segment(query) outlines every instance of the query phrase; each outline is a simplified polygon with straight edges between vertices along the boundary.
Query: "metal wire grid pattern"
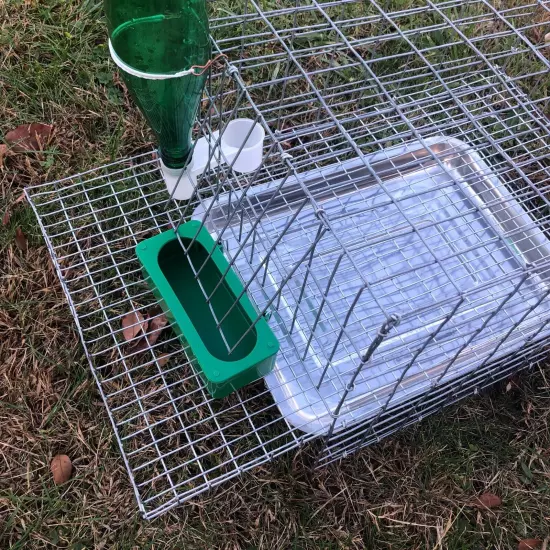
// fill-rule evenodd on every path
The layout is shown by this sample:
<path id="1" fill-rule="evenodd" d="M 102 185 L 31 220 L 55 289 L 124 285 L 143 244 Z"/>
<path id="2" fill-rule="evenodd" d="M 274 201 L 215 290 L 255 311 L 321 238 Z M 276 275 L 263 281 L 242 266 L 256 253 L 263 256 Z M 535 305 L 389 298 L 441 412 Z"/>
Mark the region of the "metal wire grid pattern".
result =
<path id="1" fill-rule="evenodd" d="M 281 452 L 298 441 L 291 430 L 276 417 L 267 421 L 262 420 L 274 406 L 261 387 L 234 394 L 222 403 L 208 397 L 200 380 L 191 369 L 179 339 L 169 331 L 154 345 L 141 350 L 123 340 L 121 322 L 124 315 L 135 308 L 156 317 L 156 300 L 143 281 L 134 256 L 134 247 L 143 237 L 170 228 L 170 211 L 165 211 L 167 194 L 159 174 L 155 154 L 147 154 L 87 174 L 89 179 L 73 178 L 33 195 L 33 201 L 75 318 L 94 374 L 111 419 L 142 510 L 146 517 L 153 517 L 187 496 L 197 493 Z"/>
<path id="2" fill-rule="evenodd" d="M 227 169 L 206 175 L 193 201 L 183 208 L 169 201 L 153 154 L 143 155 L 28 191 L 77 322 L 93 371 L 113 424 L 144 517 L 153 517 L 184 500 L 312 438 L 283 419 L 261 381 L 220 401 L 210 399 L 172 331 L 166 331 L 156 344 L 142 348 L 123 342 L 121 318 L 134 308 L 156 317 L 156 301 L 141 277 L 133 249 L 139 241 L 188 219 L 198 204 L 207 212 L 213 198 L 238 191 L 244 199 L 233 201 L 233 211 L 252 224 L 259 214 L 247 194 L 254 186 L 280 178 L 284 184 L 303 171 L 344 164 L 358 155 L 381 151 L 414 138 L 420 142 L 444 132 L 474 146 L 490 168 L 512 190 L 516 201 L 538 218 L 538 227 L 546 228 L 548 202 L 544 195 L 549 172 L 545 164 L 549 127 L 539 109 L 548 103 L 544 92 L 534 100 L 523 94 L 549 69 L 542 44 L 533 39 L 544 36 L 547 24 L 531 22 L 549 9 L 546 1 L 498 11 L 489 2 L 432 2 L 387 12 L 374 2 L 289 2 L 281 9 L 266 11 L 253 1 L 245 1 L 242 14 L 212 21 L 215 45 L 230 56 L 233 70 L 229 76 L 213 75 L 199 132 L 206 136 L 230 118 L 250 114 L 263 124 L 269 136 L 263 168 L 249 177 L 238 177 Z M 395 353 L 407 348 L 413 359 L 402 365 L 385 398 L 379 400 L 375 419 L 331 434 L 321 461 L 334 460 L 507 375 L 539 357 L 547 323 L 544 319 L 536 329 L 522 330 L 522 324 L 538 314 L 546 296 L 529 287 L 533 273 L 544 276 L 547 265 L 542 254 L 539 262 L 502 275 L 510 290 L 496 298 L 489 312 L 479 311 L 478 326 L 462 335 L 466 341 L 476 339 L 505 307 L 520 297 L 524 307 L 499 340 L 480 352 L 481 366 L 448 384 L 434 384 L 431 390 L 396 405 L 391 400 L 410 366 L 444 331 L 464 294 L 457 291 L 452 308 L 440 308 L 438 327 L 416 342 L 401 341 Z M 298 271 L 322 257 L 316 246 L 335 229 L 317 202 L 328 193 L 339 200 L 331 181 L 322 179 L 318 187 L 308 192 L 302 208 L 315 208 L 314 229 L 293 218 L 292 230 L 310 239 L 294 273 L 279 265 L 285 285 L 270 289 L 264 280 L 263 288 L 269 298 L 266 313 L 277 309 L 284 289 L 310 295 L 320 292 L 312 277 Z M 364 366 L 377 350 L 372 337 L 367 352 L 350 337 L 345 317 L 334 316 L 332 331 L 344 335 L 340 353 L 358 357 L 356 373 L 368 376 Z M 232 261 L 261 250 L 272 257 L 270 271 L 284 255 L 265 232 L 251 230 L 246 244 Z M 380 302 L 347 243 L 341 248 L 372 300 Z M 381 328 L 392 313 L 381 305 L 377 324 L 364 327 L 366 335 Z M 303 298 L 295 300 L 290 327 L 309 307 Z M 515 340 L 521 347 L 508 362 L 494 362 Z M 493 246 L 511 253 L 507 238 L 518 232 L 510 229 Z M 282 185 L 277 194 L 290 216 L 293 206 Z M 373 174 L 389 200 L 399 203 L 379 174 Z M 298 364 L 300 355 L 291 350 L 283 351 L 286 364 Z M 409 227 L 421 234 L 417 219 L 408 219 Z M 498 198 L 488 204 L 497 211 L 505 205 Z M 433 162 L 444 174 L 449 170 L 433 155 Z M 353 385 L 343 393 L 335 386 L 343 405 Z M 272 223 L 269 213 L 260 212 L 263 224 Z M 317 33 L 324 36 L 321 44 L 310 43 Z M 449 370 L 459 354 L 446 358 Z M 532 293 L 529 301 L 519 291 L 523 288 Z M 228 36 L 239 24 L 240 37 Z M 437 52 L 444 52 L 439 62 L 431 61 Z M 392 239 L 392 227 L 381 238 Z M 266 279 L 266 268 L 254 280 Z M 348 311 L 353 312 L 354 301 L 348 301 Z M 392 167 L 406 174 L 408 167 Z M 354 170 L 347 175 L 354 185 Z"/>
<path id="3" fill-rule="evenodd" d="M 358 193 L 352 195 L 361 220 L 368 220 L 370 233 L 359 234 L 369 246 L 361 242 L 355 246 L 354 254 L 380 304 L 389 304 L 402 320 L 397 339 L 387 338 L 366 368 L 357 369 L 355 358 L 365 353 L 365 349 L 358 353 L 352 348 L 355 342 L 364 342 L 364 348 L 375 339 L 382 314 L 373 301 L 362 296 L 355 303 L 346 328 L 351 338 L 342 337 L 342 321 L 349 307 L 345 299 L 351 300 L 357 291 L 358 278 L 335 242 L 329 236 L 317 245 L 315 257 L 307 266 L 300 265 L 277 313 L 280 341 L 288 342 L 294 328 L 299 334 L 290 341 L 298 357 L 298 371 L 292 369 L 292 382 L 298 382 L 294 398 L 311 398 L 313 388 L 324 386 L 324 398 L 335 403 L 324 411 L 325 416 L 338 408 L 342 393 L 353 375 L 355 390 L 348 401 L 362 393 L 370 394 L 373 409 L 383 405 L 376 397 L 380 385 L 387 390 L 394 387 L 402 372 L 407 372 L 409 385 L 415 393 L 422 388 L 419 374 L 435 377 L 437 363 L 444 363 L 442 356 L 450 360 L 456 347 L 462 344 L 474 329 L 470 324 L 472 313 L 477 318 L 511 292 L 516 295 L 485 328 L 475 342 L 478 348 L 488 341 L 499 339 L 509 324 L 513 323 L 533 297 L 536 303 L 538 291 L 515 288 L 517 283 L 503 267 L 512 260 L 506 246 L 495 240 L 494 234 L 484 233 L 476 214 L 450 213 L 448 207 L 461 202 L 452 189 L 457 183 L 448 179 L 443 187 L 449 188 L 445 201 L 453 199 L 447 206 L 433 200 L 424 202 L 422 215 L 427 219 L 433 212 L 441 216 L 423 224 L 422 230 L 443 224 L 446 230 L 430 235 L 431 246 L 443 262 L 450 260 L 449 267 L 459 288 L 470 291 L 465 295 L 456 295 L 444 274 L 437 272 L 428 253 L 422 253 L 421 244 L 410 233 L 399 231 L 397 224 L 389 224 L 391 231 L 377 231 L 379 216 L 385 216 L 391 223 L 396 217 L 387 201 L 369 202 L 368 198 Z M 252 280 L 252 267 L 260 267 L 267 254 L 272 254 L 266 270 L 278 297 L 279 284 L 274 281 L 285 279 L 285 267 L 297 264 L 291 257 L 300 258 L 310 244 L 293 238 L 290 243 L 281 240 L 276 254 L 258 244 L 254 255 L 246 251 L 236 265 L 245 280 Z M 452 311 L 448 329 L 438 334 L 439 344 L 423 351 L 429 360 L 427 364 L 419 360 L 405 368 L 407 359 L 429 334 L 432 328 Z M 273 238 L 287 226 L 284 216 L 278 226 L 275 220 L 261 224 L 264 232 L 257 237 L 258 243 L 269 243 L 269 233 Z M 271 289 L 263 282 L 249 287 L 261 308 Z M 345 233 L 352 234 L 355 226 L 350 221 L 358 214 L 351 209 L 349 197 L 345 209 L 338 203 L 335 210 L 346 212 Z M 460 222 L 460 240 L 453 228 L 453 218 Z M 488 253 L 483 260 L 468 253 L 472 251 Z M 432 183 L 427 171 L 421 174 L 422 183 Z M 343 229 L 335 221 L 325 202 L 324 207 L 338 230 Z M 295 424 L 309 432 L 312 428 L 312 421 L 305 419 L 310 425 Z M 486 347 L 479 353 L 472 349 L 470 354 L 481 358 L 487 351 Z M 356 420 L 366 418 L 363 410 L 354 414 Z M 417 190 L 407 190 L 411 198 L 418 199 Z M 500 286 L 498 276 L 506 280 L 507 286 Z M 363 255 L 376 249 L 384 254 Z M 333 345 L 337 335 L 341 338 L 338 348 Z M 301 248 L 295 253 L 294 239 Z M 240 242 L 233 236 L 234 249 Z M 304 408 L 313 404 L 304 399 Z M 450 373 L 456 376 L 458 364 Z M 362 392 L 359 385 L 362 381 L 366 387 Z M 343 415 L 336 421 L 343 426 Z M 227 246 L 228 256 L 234 251 Z M 331 311 L 322 311 L 326 304 Z M 462 360 L 469 354 L 463 351 Z M 471 363 L 460 368 L 471 368 Z M 513 262 L 512 269 L 520 267 Z M 406 393 L 404 386 L 399 393 Z"/>

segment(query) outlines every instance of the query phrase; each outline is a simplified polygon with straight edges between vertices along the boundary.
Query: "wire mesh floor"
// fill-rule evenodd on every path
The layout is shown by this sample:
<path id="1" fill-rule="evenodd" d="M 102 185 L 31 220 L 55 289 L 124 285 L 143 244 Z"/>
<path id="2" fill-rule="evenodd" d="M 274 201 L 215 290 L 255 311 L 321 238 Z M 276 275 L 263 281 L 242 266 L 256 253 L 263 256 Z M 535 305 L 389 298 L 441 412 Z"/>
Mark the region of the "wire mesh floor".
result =
<path id="1" fill-rule="evenodd" d="M 93 373 L 104 400 L 143 515 L 150 519 L 181 502 L 325 432 L 320 462 L 325 464 L 437 411 L 535 361 L 543 352 L 549 330 L 546 240 L 550 210 L 546 194 L 550 177 L 548 141 L 550 126 L 543 112 L 548 106 L 547 89 L 540 83 L 550 68 L 543 38 L 549 30 L 548 1 L 498 9 L 486 1 L 407 3 L 389 11 L 373 1 L 288 1 L 273 9 L 245 0 L 238 14 L 212 19 L 215 46 L 228 55 L 233 70 L 211 76 L 197 133 L 206 135 L 234 116 L 252 116 L 267 132 L 263 167 L 252 176 L 239 176 L 229 171 L 207 175 L 188 205 L 169 201 L 154 151 L 27 190 L 78 326 Z M 294 421 L 284 404 L 299 396 L 272 399 L 290 378 L 261 380 L 221 400 L 212 400 L 187 359 L 186 350 L 169 326 L 154 343 L 128 342 L 123 335 L 122 320 L 129 312 L 140 312 L 151 321 L 161 316 L 158 303 L 143 279 L 134 248 L 141 241 L 199 214 L 217 232 L 260 308 L 271 314 L 270 323 L 290 335 L 297 324 L 308 329 L 282 349 L 280 358 L 295 379 L 303 379 L 302 358 L 309 348 L 331 364 L 349 360 L 347 369 L 327 369 L 324 375 L 337 401 L 323 405 L 330 419 L 328 432 Z M 456 166 L 442 161 L 430 144 L 443 138 L 450 144 L 446 154 L 459 158 L 458 171 L 475 168 L 480 178 L 489 178 L 500 194 L 489 196 L 484 204 L 469 202 L 456 190 Z M 431 168 L 416 173 L 413 207 L 424 209 L 419 218 L 406 203 L 410 166 L 396 163 L 391 151 L 418 142 L 427 150 Z M 378 186 L 376 196 L 337 194 L 337 178 L 326 178 L 326 170 L 343 170 L 355 194 L 365 176 L 353 167 L 359 158 Z M 389 377 L 374 405 L 347 418 L 345 405 L 362 383 L 370 388 L 379 374 Z M 303 219 L 295 213 L 300 198 L 287 190 L 305 174 L 317 179 L 302 203 Z M 275 185 L 279 211 L 265 214 L 255 201 L 261 188 Z M 216 227 L 224 205 L 238 204 L 239 230 Z M 334 280 L 352 282 L 352 291 L 330 295 L 330 284 Z M 431 263 L 447 271 L 446 286 L 429 278 Z M 443 366 L 436 378 L 425 374 L 434 364 L 417 362 L 431 355 Z M 445 376 L 465 349 L 475 350 L 452 376 Z M 369 368 L 378 346 L 387 346 L 377 373 Z M 363 241 L 353 242 L 343 219 L 362 229 Z M 355 310 L 354 296 L 363 285 L 370 302 Z M 393 313 L 401 318 L 400 330 L 384 326 Z M 498 232 L 488 226 L 488 212 L 500 219 Z M 511 201 L 521 210 L 503 220 Z M 413 301 L 423 293 L 432 295 L 430 304 Z M 393 179 L 376 168 L 384 162 Z M 396 228 L 395 208 L 405 219 Z M 461 287 L 457 268 L 470 283 Z M 465 161 L 459 143 L 472 152 Z M 406 386 L 406 376 L 421 375 Z M 347 280 L 332 273 L 351 273 Z M 264 228 L 252 227 L 261 217 Z M 319 369 L 311 384 L 320 383 Z M 413 298 L 407 288 L 417 285 Z M 440 179 L 434 183 L 434 165 Z"/>
<path id="2" fill-rule="evenodd" d="M 142 350 L 124 339 L 121 321 L 128 312 L 138 310 L 154 318 L 159 315 L 157 301 L 143 280 L 134 249 L 137 243 L 147 237 L 171 227 L 171 211 L 165 211 L 167 192 L 158 172 L 156 154 L 151 153 L 126 160 L 44 189 L 33 189 L 31 196 L 52 254 L 56 259 L 60 278 L 78 324 L 90 363 L 113 424 L 143 512 L 150 518 L 188 495 L 207 489 L 211 484 L 235 475 L 297 444 L 298 438 L 280 417 L 270 417 L 274 406 L 261 382 L 221 401 L 209 398 L 202 383 L 190 366 L 180 342 L 172 331 L 166 329 L 155 345 Z"/>

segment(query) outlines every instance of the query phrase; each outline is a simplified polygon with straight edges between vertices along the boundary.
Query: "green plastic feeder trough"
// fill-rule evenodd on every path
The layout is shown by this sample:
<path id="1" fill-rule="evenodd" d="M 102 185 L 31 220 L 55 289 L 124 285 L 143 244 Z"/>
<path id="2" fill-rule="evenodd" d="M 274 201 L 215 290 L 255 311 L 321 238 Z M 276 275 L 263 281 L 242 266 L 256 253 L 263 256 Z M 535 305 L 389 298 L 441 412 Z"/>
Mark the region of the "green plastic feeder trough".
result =
<path id="1" fill-rule="evenodd" d="M 232 308 L 243 289 L 242 282 L 232 268 L 226 273 L 223 281 L 218 286 L 229 265 L 220 246 L 212 238 L 206 229 L 197 221 L 191 221 L 179 226 L 178 231 L 180 243 L 173 229 L 148 239 L 137 245 L 136 251 L 145 273 L 146 279 L 183 342 L 188 344 L 192 363 L 203 379 L 210 394 L 215 398 L 220 398 L 264 376 L 271 371 L 279 348 L 279 343 L 263 317 L 252 327 L 258 314 L 247 294 L 243 293 L 237 304 Z M 199 275 L 197 280 L 194 273 L 206 262 Z M 210 295 L 218 285 L 209 302 L 205 298 Z M 187 257 L 182 245 L 189 251 Z M 222 321 L 219 329 L 217 321 Z M 213 249 L 212 257 L 207 259 Z"/>

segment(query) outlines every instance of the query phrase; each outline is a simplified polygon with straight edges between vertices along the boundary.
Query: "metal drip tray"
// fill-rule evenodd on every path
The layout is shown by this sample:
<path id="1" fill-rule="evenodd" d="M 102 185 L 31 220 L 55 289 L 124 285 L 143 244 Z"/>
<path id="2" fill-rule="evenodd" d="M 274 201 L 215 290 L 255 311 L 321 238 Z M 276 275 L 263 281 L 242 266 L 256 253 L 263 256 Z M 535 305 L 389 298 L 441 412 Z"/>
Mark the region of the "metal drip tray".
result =
<path id="1" fill-rule="evenodd" d="M 548 315 L 545 266 L 550 254 L 549 242 L 522 207 L 520 190 L 513 196 L 476 151 L 462 141 L 441 136 L 412 143 L 309 172 L 249 189 L 244 197 L 236 191 L 218 197 L 213 204 L 206 201 L 193 214 L 196 219 L 205 219 L 207 230 L 221 238 L 228 258 L 236 257 L 235 267 L 244 281 L 252 281 L 248 289 L 260 311 L 270 305 L 270 324 L 281 344 L 274 371 L 264 378 L 282 414 L 291 425 L 311 434 L 333 432 L 365 420 L 440 385 L 521 348 L 528 339 L 545 337 L 550 329 L 541 330 L 541 319 Z M 374 345 L 381 326 L 392 313 L 402 319 L 364 363 L 360 359 Z M 322 217 L 330 219 L 331 228 L 316 241 Z M 535 266 L 528 276 L 525 265 Z M 307 254 L 314 242 L 314 252 Z"/>

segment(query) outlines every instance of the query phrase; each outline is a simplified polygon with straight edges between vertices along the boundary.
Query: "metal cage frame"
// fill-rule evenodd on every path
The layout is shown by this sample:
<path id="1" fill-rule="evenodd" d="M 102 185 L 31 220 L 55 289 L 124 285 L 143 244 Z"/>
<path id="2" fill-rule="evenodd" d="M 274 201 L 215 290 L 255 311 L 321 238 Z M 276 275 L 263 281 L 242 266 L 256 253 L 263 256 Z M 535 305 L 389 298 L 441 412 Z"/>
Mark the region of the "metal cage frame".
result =
<path id="1" fill-rule="evenodd" d="M 240 12 L 211 19 L 213 47 L 228 60 L 211 70 L 194 136 L 217 141 L 229 121 L 245 116 L 261 124 L 266 134 L 263 165 L 252 174 L 237 174 L 230 163 L 208 165 L 189 202 L 177 202 L 166 192 L 154 150 L 26 191 L 55 265 L 101 395 L 105 403 L 142 515 L 150 519 L 206 490 L 313 439 L 322 440 L 319 465 L 337 460 L 532 364 L 543 356 L 550 331 L 548 293 L 550 203 L 545 193 L 550 180 L 548 94 L 543 79 L 550 69 L 545 36 L 550 26 L 550 1 L 498 9 L 488 0 L 408 0 L 404 2 L 288 0 L 271 9 L 259 0 L 243 0 Z M 147 237 L 177 228 L 190 219 L 199 220 L 218 240 L 258 309 L 256 321 L 267 318 L 282 343 L 277 372 L 216 401 L 188 360 L 189 350 L 169 327 L 153 337 L 155 320 L 162 318 L 159 302 L 143 279 L 134 248 Z M 121 322 L 130 311 L 148 319 L 149 332 L 126 341 Z M 198 280 L 204 267 L 191 264 Z M 209 159 L 222 153 L 212 145 Z"/>

